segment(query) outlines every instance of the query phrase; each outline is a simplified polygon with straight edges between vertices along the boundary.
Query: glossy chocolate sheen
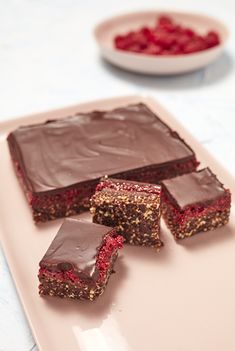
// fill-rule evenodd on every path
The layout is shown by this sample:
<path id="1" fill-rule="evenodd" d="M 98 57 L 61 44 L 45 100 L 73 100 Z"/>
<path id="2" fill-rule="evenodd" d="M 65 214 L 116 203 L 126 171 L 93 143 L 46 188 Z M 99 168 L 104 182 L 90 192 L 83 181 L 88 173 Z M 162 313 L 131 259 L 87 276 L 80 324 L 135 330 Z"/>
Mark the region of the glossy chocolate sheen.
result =
<path id="1" fill-rule="evenodd" d="M 144 104 L 137 104 L 104 112 L 97 111 L 86 114 L 82 113 L 74 116 L 37 125 L 18 128 L 7 137 L 11 150 L 21 167 L 25 183 L 30 191 L 40 193 L 71 186 L 81 182 L 96 180 L 105 175 L 113 175 L 130 170 L 143 168 L 152 165 L 162 166 L 172 162 L 180 162 L 191 158 L 195 155 L 188 145 L 173 131 L 165 124 Z"/>
<path id="2" fill-rule="evenodd" d="M 225 190 L 223 186 L 209 168 L 205 168 L 197 172 L 192 172 L 192 173 L 180 176 L 167 180 L 162 181 L 163 186 L 165 186 L 167 190 L 170 195 L 175 201 L 181 209 L 184 209 L 186 206 L 200 203 L 205 204 L 224 196 Z"/>
<path id="3" fill-rule="evenodd" d="M 97 274 L 96 264 L 96 260 L 99 250 L 103 243 L 103 239 L 108 233 L 112 231 L 112 228 L 96 224 L 73 219 L 66 219 L 60 228 L 58 232 L 43 258 L 40 262 L 40 267 L 45 268 L 53 272 L 58 272 L 71 270 L 80 277 L 84 279 L 88 279 L 95 278 Z"/>

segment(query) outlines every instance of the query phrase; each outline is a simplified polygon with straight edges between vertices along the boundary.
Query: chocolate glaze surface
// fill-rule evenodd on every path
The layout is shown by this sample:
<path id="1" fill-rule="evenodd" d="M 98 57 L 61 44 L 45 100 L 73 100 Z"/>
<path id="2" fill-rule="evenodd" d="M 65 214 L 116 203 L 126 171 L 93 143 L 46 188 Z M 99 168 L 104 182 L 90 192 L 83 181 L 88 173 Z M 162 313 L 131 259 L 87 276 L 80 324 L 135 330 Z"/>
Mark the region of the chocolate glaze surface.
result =
<path id="1" fill-rule="evenodd" d="M 40 267 L 56 272 L 71 270 L 78 276 L 84 279 L 90 279 L 95 278 L 97 274 L 96 263 L 96 257 L 103 242 L 103 238 L 112 230 L 112 228 L 96 224 L 73 219 L 66 219 L 63 223 L 43 258 L 40 262 Z"/>
<path id="2" fill-rule="evenodd" d="M 167 180 L 162 181 L 163 186 L 165 186 L 168 192 L 178 205 L 183 210 L 186 206 L 201 203 L 208 203 L 224 195 L 225 191 L 223 186 L 209 168 L 205 168 L 197 172 L 192 172 L 192 173 L 180 176 Z"/>
<path id="3" fill-rule="evenodd" d="M 162 165 L 177 161 L 184 161 L 193 157 L 194 153 L 188 145 L 173 131 L 165 124 L 144 104 L 137 104 L 104 112 L 97 111 L 86 114 L 82 113 L 74 116 L 37 125 L 18 128 L 7 137 L 11 149 L 19 163 L 22 170 L 25 182 L 30 191 L 39 193 L 70 186 L 80 182 L 98 179 L 106 174 L 113 175 L 129 170 L 141 168 L 151 165 Z"/>

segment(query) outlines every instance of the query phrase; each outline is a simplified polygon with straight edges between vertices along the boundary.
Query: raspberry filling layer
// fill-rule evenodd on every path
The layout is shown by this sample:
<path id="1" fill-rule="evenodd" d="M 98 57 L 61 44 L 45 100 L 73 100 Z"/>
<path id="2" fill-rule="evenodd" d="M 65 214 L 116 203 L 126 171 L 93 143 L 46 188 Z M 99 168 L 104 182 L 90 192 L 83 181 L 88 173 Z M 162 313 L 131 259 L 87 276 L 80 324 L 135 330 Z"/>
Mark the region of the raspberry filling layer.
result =
<path id="1" fill-rule="evenodd" d="M 208 49 L 220 44 L 220 39 L 219 35 L 216 31 L 212 30 L 203 35 L 201 35 L 191 28 L 179 24 L 173 21 L 173 19 L 167 16 L 160 16 L 157 21 L 156 25 L 153 27 L 146 26 L 134 31 L 131 31 L 123 35 L 117 35 L 114 39 L 114 44 L 117 49 L 137 53 L 152 55 L 177 55 L 188 54 Z"/>
<path id="2" fill-rule="evenodd" d="M 104 238 L 104 242 L 98 253 L 96 263 L 96 267 L 98 271 L 99 275 L 95 283 L 102 283 L 106 279 L 108 271 L 112 262 L 112 256 L 117 250 L 122 248 L 124 240 L 122 236 L 116 235 L 116 231 L 113 231 Z M 44 278 L 48 278 L 54 280 L 65 282 L 69 281 L 73 284 L 76 284 L 78 288 L 82 288 L 83 286 L 87 285 L 87 281 L 81 279 L 75 274 L 73 270 L 63 271 L 57 272 L 53 272 L 46 268 L 39 268 L 39 280 Z"/>

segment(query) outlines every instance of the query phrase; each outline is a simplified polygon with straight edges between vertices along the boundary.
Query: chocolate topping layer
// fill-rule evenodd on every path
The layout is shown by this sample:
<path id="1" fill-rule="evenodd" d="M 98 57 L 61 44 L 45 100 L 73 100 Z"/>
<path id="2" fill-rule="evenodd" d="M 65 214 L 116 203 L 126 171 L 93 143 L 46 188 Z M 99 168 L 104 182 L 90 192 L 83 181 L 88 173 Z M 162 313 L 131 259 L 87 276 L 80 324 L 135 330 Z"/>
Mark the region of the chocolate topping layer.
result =
<path id="1" fill-rule="evenodd" d="M 223 186 L 209 168 L 205 168 L 197 172 L 192 172 L 192 173 L 180 176 L 167 180 L 162 181 L 162 183 L 166 188 L 171 197 L 173 198 L 181 209 L 184 209 L 186 206 L 201 203 L 207 203 L 212 201 L 224 195 L 225 190 Z"/>
<path id="2" fill-rule="evenodd" d="M 170 162 L 183 161 L 195 155 L 187 144 L 173 131 L 165 124 L 144 104 L 137 104 L 104 112 L 97 111 L 86 114 L 82 113 L 74 116 L 37 125 L 21 127 L 10 134 L 8 140 L 12 152 L 17 155 L 25 182 L 29 191 L 40 193 L 71 186 L 77 183 L 97 179 L 106 174 L 113 175 L 129 170 L 141 168 L 152 165 L 157 165 L 161 166 Z"/>
<path id="3" fill-rule="evenodd" d="M 96 224 L 73 219 L 66 219 L 60 228 L 58 232 L 43 258 L 40 262 L 40 267 L 56 272 L 61 271 L 71 270 L 80 277 L 84 279 L 94 278 L 96 275 L 96 257 L 103 242 L 104 237 L 112 230 L 112 228 Z"/>

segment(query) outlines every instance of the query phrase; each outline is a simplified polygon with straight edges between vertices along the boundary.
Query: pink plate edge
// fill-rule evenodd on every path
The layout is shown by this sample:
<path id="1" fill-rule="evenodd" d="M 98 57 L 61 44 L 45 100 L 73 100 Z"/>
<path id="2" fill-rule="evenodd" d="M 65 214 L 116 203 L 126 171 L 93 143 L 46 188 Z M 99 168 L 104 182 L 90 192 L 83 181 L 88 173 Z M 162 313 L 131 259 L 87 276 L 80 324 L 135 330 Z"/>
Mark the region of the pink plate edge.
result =
<path id="1" fill-rule="evenodd" d="M 47 120 L 51 114 L 59 113 L 58 119 L 73 113 L 80 111 L 78 110 L 87 111 L 97 108 L 95 106 L 100 109 L 104 105 L 104 109 L 117 107 L 122 105 L 140 102 L 145 103 L 164 119 L 161 115 L 167 115 L 170 125 L 172 120 L 177 127 L 177 130 L 182 137 L 187 139 L 193 149 L 197 147 L 197 155 L 203 154 L 210 158 L 210 162 L 213 166 L 213 170 L 218 173 L 220 177 L 233 192 L 235 192 L 235 179 L 229 172 L 219 165 L 219 163 L 177 120 L 173 115 L 164 108 L 161 103 L 160 103 L 153 98 L 148 96 L 130 95 L 132 96 L 126 96 L 114 98 L 98 100 L 71 106 L 31 115 L 24 117 L 14 119 L 0 123 L 0 137 L 21 125 L 24 125 L 29 123 L 34 124 Z M 42 350 L 39 339 L 38 339 L 36 330 L 35 330 L 27 304 L 21 292 L 20 281 L 14 276 L 17 276 L 14 263 L 8 250 L 7 241 L 4 236 L 4 229 L 1 223 L 0 230 L 0 240 L 10 271 L 27 318 L 36 342 L 39 349 Z"/>

